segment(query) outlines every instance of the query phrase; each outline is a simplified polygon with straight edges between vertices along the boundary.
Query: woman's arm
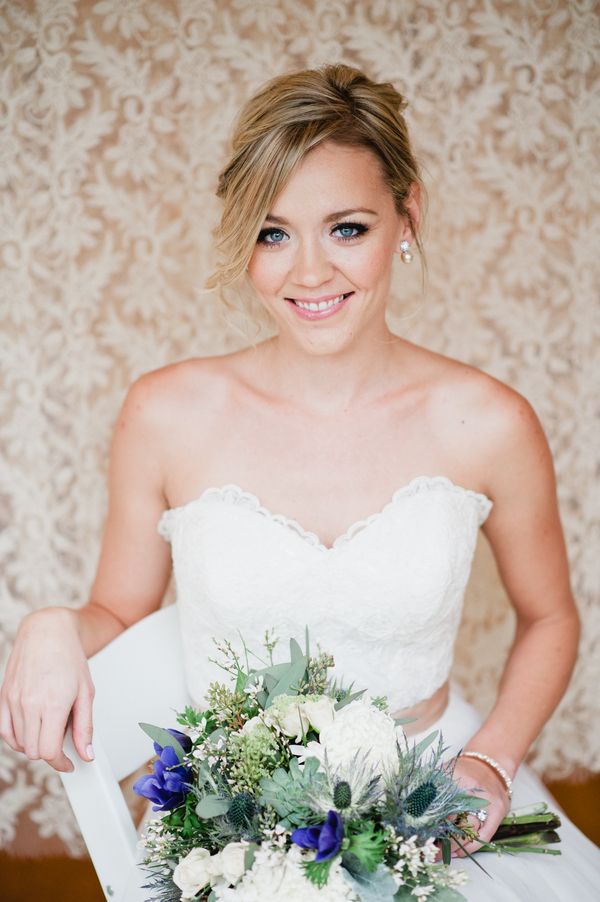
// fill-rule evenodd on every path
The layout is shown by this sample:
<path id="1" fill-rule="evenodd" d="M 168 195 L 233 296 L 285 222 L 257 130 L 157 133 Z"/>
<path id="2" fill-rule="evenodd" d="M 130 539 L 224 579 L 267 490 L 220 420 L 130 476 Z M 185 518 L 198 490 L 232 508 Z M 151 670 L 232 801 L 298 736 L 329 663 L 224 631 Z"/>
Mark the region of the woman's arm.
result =
<path id="1" fill-rule="evenodd" d="M 541 425 L 533 409 L 525 399 L 505 386 L 496 388 L 493 402 L 488 405 L 484 430 L 489 473 L 488 492 L 495 504 L 483 528 L 491 545 L 501 578 L 516 614 L 515 638 L 501 678 L 496 702 L 489 716 L 464 748 L 492 756 L 512 776 L 565 692 L 575 663 L 579 637 L 579 619 L 571 589 L 565 543 L 559 515 L 552 457 Z M 486 764 L 465 758 L 459 760 L 456 774 L 475 785 L 484 785 L 493 796 L 488 819 L 480 834 L 483 839 L 490 838 L 502 816 L 502 798 L 507 808 L 507 796 L 503 784 Z"/>
<path id="2" fill-rule="evenodd" d="M 169 578 L 170 560 L 168 547 L 156 532 L 156 525 L 165 504 L 162 488 L 162 428 L 161 405 L 156 399 L 158 374 L 149 374 L 136 382 L 128 392 L 115 428 L 110 454 L 108 511 L 97 571 L 88 602 L 79 611 L 61 607 L 49 607 L 27 615 L 19 628 L 0 693 L 0 734 L 14 750 L 23 752 L 31 759 L 43 758 L 57 770 L 68 771 L 73 767 L 63 751 L 63 741 L 68 718 L 72 716 L 74 742 L 79 755 L 86 760 L 91 759 L 93 688 L 86 660 L 127 627 L 159 607 Z"/>

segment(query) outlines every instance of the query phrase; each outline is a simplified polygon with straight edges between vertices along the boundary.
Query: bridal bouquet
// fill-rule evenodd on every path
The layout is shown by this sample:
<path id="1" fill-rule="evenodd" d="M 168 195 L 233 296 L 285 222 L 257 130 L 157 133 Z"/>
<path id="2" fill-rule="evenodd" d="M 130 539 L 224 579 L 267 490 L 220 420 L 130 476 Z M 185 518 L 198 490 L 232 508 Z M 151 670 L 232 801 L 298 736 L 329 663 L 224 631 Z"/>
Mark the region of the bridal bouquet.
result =
<path id="1" fill-rule="evenodd" d="M 266 666 L 251 668 L 246 648 L 243 662 L 229 643 L 217 645 L 231 684 L 211 683 L 205 711 L 188 708 L 176 718 L 183 731 L 140 724 L 153 741 L 156 755 L 152 773 L 139 779 L 133 788 L 163 814 L 149 821 L 143 840 L 150 901 L 267 902 L 280 899 L 289 902 L 390 902 L 404 899 L 463 900 L 457 888 L 466 882 L 466 874 L 450 866 L 451 840 L 460 845 L 477 836 L 467 819 L 488 803 L 462 790 L 453 780 L 454 759 L 443 762 L 443 739 L 435 732 L 417 744 L 409 745 L 400 722 L 390 716 L 386 700 L 345 689 L 328 676 L 334 659 L 323 651 L 311 656 L 307 634 L 305 652 L 292 638 L 289 662 L 273 664 L 274 641 L 266 633 L 265 646 L 271 662 Z M 544 844 L 559 839 L 553 829 L 559 822 L 549 811 L 512 812 L 486 849 L 548 851 Z"/>

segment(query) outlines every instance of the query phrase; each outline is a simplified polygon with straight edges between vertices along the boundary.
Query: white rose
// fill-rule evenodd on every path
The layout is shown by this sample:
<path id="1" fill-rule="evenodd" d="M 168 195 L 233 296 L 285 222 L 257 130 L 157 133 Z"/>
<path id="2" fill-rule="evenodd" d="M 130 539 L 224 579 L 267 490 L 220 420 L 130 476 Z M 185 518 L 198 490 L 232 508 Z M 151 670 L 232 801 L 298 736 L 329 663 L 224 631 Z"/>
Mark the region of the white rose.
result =
<path id="1" fill-rule="evenodd" d="M 335 700 L 327 696 L 323 696 L 315 699 L 307 697 L 303 704 L 303 710 L 308 718 L 311 725 L 317 732 L 321 732 L 324 728 L 333 722 L 335 715 Z"/>
<path id="2" fill-rule="evenodd" d="M 240 842 L 232 842 L 227 845 L 218 853 L 213 857 L 213 864 L 215 871 L 218 871 L 228 884 L 236 884 L 245 872 L 245 855 L 248 845 Z"/>
<path id="3" fill-rule="evenodd" d="M 254 716 L 245 722 L 241 730 L 241 734 L 249 734 L 253 732 L 256 728 L 260 726 L 264 726 L 262 719 L 258 716 Z"/>
<path id="4" fill-rule="evenodd" d="M 303 699 L 299 696 L 290 696 L 282 694 L 276 697 L 273 702 L 266 710 L 264 716 L 266 722 L 277 725 L 286 736 L 295 737 L 297 742 L 301 741 L 302 737 L 309 729 L 309 721 L 303 709 Z"/>
<path id="5" fill-rule="evenodd" d="M 213 870 L 210 852 L 206 849 L 198 847 L 193 849 L 183 858 L 178 863 L 173 874 L 173 881 L 182 891 L 182 899 L 191 899 L 205 886 L 210 882 L 215 875 Z"/>

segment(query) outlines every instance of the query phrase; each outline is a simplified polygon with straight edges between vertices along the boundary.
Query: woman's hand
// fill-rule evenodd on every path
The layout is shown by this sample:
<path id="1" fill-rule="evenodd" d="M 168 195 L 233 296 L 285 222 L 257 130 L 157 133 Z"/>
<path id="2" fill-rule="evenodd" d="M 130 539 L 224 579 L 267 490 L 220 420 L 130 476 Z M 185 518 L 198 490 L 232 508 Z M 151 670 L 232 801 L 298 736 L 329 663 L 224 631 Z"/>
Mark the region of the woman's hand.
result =
<path id="1" fill-rule="evenodd" d="M 472 854 L 478 850 L 483 842 L 489 842 L 496 831 L 499 825 L 510 809 L 510 801 L 506 787 L 500 777 L 487 764 L 472 758 L 465 758 L 459 757 L 454 770 L 454 780 L 471 794 L 487 800 L 489 804 L 483 809 L 488 815 L 482 824 L 475 815 L 469 816 L 468 822 L 477 833 L 479 841 L 470 841 L 462 843 L 463 849 L 452 842 L 452 857 L 464 857 L 467 853 Z"/>
<path id="2" fill-rule="evenodd" d="M 85 653 L 80 639 L 75 612 L 65 608 L 53 607 L 28 614 L 21 623 L 7 667 L 4 682 L 0 691 L 0 736 L 16 751 L 22 752 L 31 760 L 44 759 L 57 771 L 68 772 L 73 771 L 73 764 L 63 751 L 63 743 L 68 720 L 71 714 L 73 739 L 79 756 L 86 761 L 93 760 L 92 737 L 92 707 L 94 691 Z"/>

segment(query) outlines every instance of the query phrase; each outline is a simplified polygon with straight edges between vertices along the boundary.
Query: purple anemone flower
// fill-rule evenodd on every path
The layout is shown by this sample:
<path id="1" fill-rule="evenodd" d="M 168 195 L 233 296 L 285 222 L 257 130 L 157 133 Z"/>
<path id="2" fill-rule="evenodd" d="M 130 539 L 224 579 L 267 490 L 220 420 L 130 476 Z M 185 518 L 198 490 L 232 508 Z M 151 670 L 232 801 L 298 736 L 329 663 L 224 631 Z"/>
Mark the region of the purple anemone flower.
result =
<path id="1" fill-rule="evenodd" d="M 340 850 L 344 834 L 344 827 L 342 819 L 338 812 L 334 810 L 330 810 L 324 823 L 317 826 L 295 829 L 291 835 L 291 840 L 302 848 L 318 849 L 314 861 L 320 861 L 333 858 Z"/>
<path id="2" fill-rule="evenodd" d="M 167 728 L 167 732 L 173 736 L 179 743 L 182 747 L 185 753 L 188 753 L 192 747 L 192 741 L 189 736 L 173 728 Z M 163 747 L 156 742 L 153 742 L 156 755 L 161 755 Z"/>
<path id="3" fill-rule="evenodd" d="M 172 810 L 184 804 L 185 798 L 189 791 L 192 773 L 189 768 L 181 764 L 173 747 L 167 745 L 163 747 L 155 742 L 154 746 L 158 757 L 153 766 L 153 773 L 142 777 L 135 782 L 133 789 L 136 793 L 152 801 L 154 811 L 165 810 Z M 191 739 L 175 730 L 168 730 L 177 739 L 186 751 L 191 750 Z"/>

